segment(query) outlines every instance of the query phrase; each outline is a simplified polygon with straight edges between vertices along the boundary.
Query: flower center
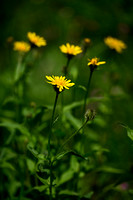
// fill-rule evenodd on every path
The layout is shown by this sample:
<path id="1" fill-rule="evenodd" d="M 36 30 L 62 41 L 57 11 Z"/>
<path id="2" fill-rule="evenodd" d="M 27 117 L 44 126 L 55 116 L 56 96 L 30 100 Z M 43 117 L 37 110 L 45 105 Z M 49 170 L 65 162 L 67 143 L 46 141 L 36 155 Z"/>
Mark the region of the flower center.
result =
<path id="1" fill-rule="evenodd" d="M 91 61 L 92 65 L 97 65 L 97 58 L 93 58 Z"/>
<path id="2" fill-rule="evenodd" d="M 56 84 L 59 86 L 64 86 L 65 85 L 65 81 L 63 80 L 57 80 Z"/>

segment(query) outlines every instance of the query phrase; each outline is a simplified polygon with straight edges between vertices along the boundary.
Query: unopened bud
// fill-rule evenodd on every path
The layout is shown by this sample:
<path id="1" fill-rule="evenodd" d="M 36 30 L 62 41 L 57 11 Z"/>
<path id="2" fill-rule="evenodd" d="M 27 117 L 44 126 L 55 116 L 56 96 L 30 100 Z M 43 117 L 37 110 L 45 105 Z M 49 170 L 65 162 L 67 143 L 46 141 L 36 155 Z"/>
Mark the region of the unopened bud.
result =
<path id="1" fill-rule="evenodd" d="M 96 111 L 92 109 L 88 109 L 85 114 L 85 117 L 86 121 L 89 121 L 94 119 L 96 114 Z"/>
<path id="2" fill-rule="evenodd" d="M 90 45 L 91 41 L 90 38 L 84 38 L 84 41 L 86 45 Z"/>

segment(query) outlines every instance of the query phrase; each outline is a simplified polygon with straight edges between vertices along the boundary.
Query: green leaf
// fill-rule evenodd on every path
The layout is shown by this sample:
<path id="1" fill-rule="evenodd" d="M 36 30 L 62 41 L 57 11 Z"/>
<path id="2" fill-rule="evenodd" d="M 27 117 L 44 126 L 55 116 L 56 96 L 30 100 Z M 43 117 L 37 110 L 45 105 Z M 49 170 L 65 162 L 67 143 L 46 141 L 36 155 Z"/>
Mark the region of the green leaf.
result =
<path id="1" fill-rule="evenodd" d="M 3 148 L 0 154 L 0 160 L 5 161 L 12 159 L 18 156 L 17 155 L 16 153 L 11 150 L 13 149 L 8 148 L 4 147 L 6 148 Z"/>
<path id="2" fill-rule="evenodd" d="M 41 177 L 36 173 L 37 178 L 45 185 L 49 186 L 49 180 L 48 179 L 44 179 Z"/>
<path id="3" fill-rule="evenodd" d="M 63 190 L 59 192 L 59 195 L 65 195 L 74 196 L 78 196 L 79 194 L 77 192 L 68 190 L 66 189 L 67 190 Z"/>
<path id="4" fill-rule="evenodd" d="M 17 103 L 18 101 L 18 99 L 14 96 L 10 96 L 6 98 L 3 103 L 2 106 L 6 106 L 6 104 L 13 103 Z"/>
<path id="5" fill-rule="evenodd" d="M 82 101 L 76 101 L 72 103 L 65 106 L 64 105 L 63 112 L 66 113 L 66 111 L 71 110 L 75 108 L 83 105 L 84 104 L 84 100 L 80 100 Z M 92 97 L 87 99 L 87 103 L 92 102 L 107 101 L 108 101 L 108 98 L 106 97 Z"/>
<path id="6" fill-rule="evenodd" d="M 78 85 L 78 87 L 85 91 L 87 91 L 86 87 L 82 86 L 83 85 Z"/>
<path id="7" fill-rule="evenodd" d="M 37 186 L 33 187 L 33 190 L 39 190 L 37 191 L 42 192 L 48 188 L 48 185 L 40 185 L 42 186 Z"/>
<path id="8" fill-rule="evenodd" d="M 70 151 L 65 151 L 60 153 L 52 160 L 60 160 L 61 159 L 66 155 L 70 153 Z"/>
<path id="9" fill-rule="evenodd" d="M 8 191 L 10 195 L 11 196 L 15 196 L 15 195 L 19 188 L 21 188 L 21 183 L 18 181 L 14 180 L 13 179 L 11 183 L 9 188 L 8 186 Z"/>
<path id="10" fill-rule="evenodd" d="M 11 170 L 15 171 L 15 169 L 11 163 L 10 165 L 10 163 L 5 161 L 5 162 L 0 163 L 0 167 L 3 168 L 7 168 Z"/>
<path id="11" fill-rule="evenodd" d="M 95 118 L 95 124 L 99 125 L 99 126 L 104 128 L 105 126 L 106 128 L 106 119 L 102 118 L 104 117 L 98 116 Z"/>
<path id="12" fill-rule="evenodd" d="M 32 173 L 35 171 L 35 164 L 31 159 L 27 158 L 26 160 L 29 171 Z"/>
<path id="13" fill-rule="evenodd" d="M 28 144 L 27 147 L 30 152 L 37 158 L 38 158 L 39 153 L 33 148 L 34 147 L 30 145 L 32 144 Z"/>
<path id="14" fill-rule="evenodd" d="M 65 151 L 58 154 L 54 159 L 54 161 L 62 159 L 65 155 L 70 154 L 81 158 L 85 160 L 86 160 L 88 159 L 84 157 L 78 153 L 72 150 L 67 150 L 69 151 Z"/>
<path id="15" fill-rule="evenodd" d="M 0 126 L 3 127 L 7 128 L 12 130 L 15 129 L 19 130 L 19 132 L 29 137 L 30 135 L 30 133 L 26 127 L 25 127 L 21 124 L 19 124 L 13 121 L 5 121 L 1 123 L 0 122 Z"/>
<path id="16" fill-rule="evenodd" d="M 27 146 L 28 150 L 38 159 L 42 160 L 46 160 L 46 158 L 44 154 L 39 154 L 38 151 L 36 151 L 31 143 L 30 142 Z"/>
<path id="17" fill-rule="evenodd" d="M 65 114 L 67 110 L 68 111 L 72 109 L 80 106 L 83 105 L 84 101 L 76 101 L 78 102 L 74 102 L 68 105 L 64 106 L 63 111 Z"/>
<path id="18" fill-rule="evenodd" d="M 70 181 L 73 177 L 74 173 L 74 171 L 73 171 L 69 169 L 69 170 L 64 172 L 61 177 L 57 185 L 58 186 L 59 186 L 65 183 L 66 182 Z"/>
<path id="19" fill-rule="evenodd" d="M 133 129 L 131 129 L 127 126 L 121 123 L 120 125 L 126 129 L 127 130 L 127 134 L 129 138 L 133 141 Z"/>
<path id="20" fill-rule="evenodd" d="M 129 138 L 133 141 L 133 130 L 129 128 L 127 128 L 127 134 Z"/>
<path id="21" fill-rule="evenodd" d="M 89 199 L 90 199 L 94 193 L 92 190 L 91 192 L 90 192 L 82 197 Z"/>
<path id="22" fill-rule="evenodd" d="M 114 168 L 109 166 L 103 166 L 99 168 L 98 171 L 101 171 L 109 173 L 120 174 L 124 173 L 125 172 L 121 169 Z"/>
<path id="23" fill-rule="evenodd" d="M 70 111 L 66 111 L 68 112 L 65 112 L 66 119 L 77 129 L 78 129 L 82 126 L 82 122 L 78 119 L 73 116 Z"/>
<path id="24" fill-rule="evenodd" d="M 92 150 L 93 151 L 98 152 L 102 152 L 100 153 L 105 152 L 110 152 L 109 149 L 104 148 L 100 145 L 96 143 L 95 145 L 95 143 L 90 146 Z"/>
<path id="25" fill-rule="evenodd" d="M 78 173 L 80 169 L 80 163 L 78 161 L 76 156 L 72 156 L 70 162 L 71 169 L 76 173 Z"/>

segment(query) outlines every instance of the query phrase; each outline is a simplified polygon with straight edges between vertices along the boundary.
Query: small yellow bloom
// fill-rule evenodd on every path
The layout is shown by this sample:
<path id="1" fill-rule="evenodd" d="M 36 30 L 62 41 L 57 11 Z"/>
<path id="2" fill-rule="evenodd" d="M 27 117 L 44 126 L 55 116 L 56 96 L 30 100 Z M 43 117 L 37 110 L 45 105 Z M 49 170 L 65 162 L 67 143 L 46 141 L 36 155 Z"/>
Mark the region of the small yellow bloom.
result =
<path id="1" fill-rule="evenodd" d="M 108 36 L 110 37 L 105 38 L 104 41 L 107 46 L 112 49 L 115 49 L 118 53 L 122 53 L 123 49 L 126 49 L 127 48 L 126 44 L 122 41 L 115 38 Z"/>
<path id="2" fill-rule="evenodd" d="M 27 36 L 30 42 L 34 45 L 38 47 L 45 46 L 47 45 L 45 44 L 47 44 L 45 39 L 44 38 L 37 35 L 36 34 L 35 32 L 29 32 L 28 31 Z"/>
<path id="3" fill-rule="evenodd" d="M 62 45 L 59 47 L 61 51 L 62 52 L 68 55 L 74 56 L 81 53 L 82 51 L 81 47 L 77 46 L 71 45 L 68 43 L 65 44 L 67 45 Z"/>
<path id="4" fill-rule="evenodd" d="M 14 45 L 13 49 L 16 51 L 24 52 L 28 52 L 30 49 L 31 48 L 29 44 L 25 42 L 21 41 L 17 41 L 13 43 L 15 44 Z"/>
<path id="5" fill-rule="evenodd" d="M 87 45 L 91 43 L 91 42 L 90 38 L 84 38 L 84 41 Z"/>
<path id="6" fill-rule="evenodd" d="M 50 76 L 46 76 L 46 77 L 48 81 L 48 83 L 52 84 L 57 92 L 61 92 L 65 89 L 70 89 L 68 88 L 72 86 L 75 85 L 75 83 L 71 83 L 70 84 L 71 80 L 68 80 L 64 77 L 66 76 L 59 76 L 61 77 L 57 76 L 52 76 L 54 75 Z"/>
<path id="7" fill-rule="evenodd" d="M 107 63 L 104 61 L 98 62 L 99 59 L 97 58 L 91 58 L 93 59 L 88 59 L 89 61 L 88 65 L 90 66 L 90 65 L 94 66 L 98 66 L 102 64 L 103 64 Z"/>

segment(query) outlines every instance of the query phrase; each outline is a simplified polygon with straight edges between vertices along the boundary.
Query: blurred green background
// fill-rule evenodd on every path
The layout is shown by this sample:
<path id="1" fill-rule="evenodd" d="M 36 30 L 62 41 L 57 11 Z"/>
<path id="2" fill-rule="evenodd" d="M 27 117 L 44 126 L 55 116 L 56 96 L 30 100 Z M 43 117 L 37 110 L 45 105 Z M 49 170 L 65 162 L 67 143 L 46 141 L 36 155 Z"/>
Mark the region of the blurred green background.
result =
<path id="1" fill-rule="evenodd" d="M 124 87 L 130 86 L 132 89 L 132 77 L 130 77 L 131 73 L 128 72 L 132 69 L 132 43 L 133 25 L 132 21 L 133 17 L 133 4 L 131 0 L 126 1 L 122 0 L 112 0 L 111 2 L 102 0 L 98 1 L 94 1 L 84 0 L 85 1 L 75 0 L 72 1 L 68 0 L 56 0 L 58 1 L 50 0 L 49 1 L 43 0 L 13 1 L 7 0 L 1 2 L 1 21 L 0 44 L 1 42 L 0 51 L 0 66 L 2 77 L 6 70 L 6 78 L 1 79 L 3 86 L 8 85 L 10 79 L 13 74 L 15 67 L 15 61 L 17 61 L 17 55 L 9 50 L 7 43 L 7 38 L 11 36 L 16 40 L 27 40 L 26 36 L 28 31 L 32 31 L 42 36 L 46 39 L 48 44 L 45 48 L 41 49 L 40 57 L 36 61 L 33 74 L 31 74 L 32 82 L 31 91 L 34 87 L 33 95 L 42 99 L 43 88 L 48 87 L 43 85 L 43 77 L 47 74 L 53 74 L 61 72 L 62 65 L 65 63 L 65 57 L 60 53 L 59 46 L 64 43 L 68 42 L 80 45 L 85 36 L 91 38 L 92 42 L 92 48 L 88 56 L 89 57 L 102 56 L 103 59 L 107 59 L 109 60 L 107 65 L 105 71 L 111 71 L 109 64 L 112 59 L 111 56 L 107 58 L 104 51 L 105 47 L 103 40 L 106 36 L 112 36 L 124 40 L 128 47 L 123 56 L 119 57 L 120 61 L 118 69 L 124 75 L 122 78 Z M 1 87 L 1 99 L 5 92 L 3 87 Z M 83 74 L 87 70 L 86 66 L 83 67 Z M 128 79 L 124 80 L 124 76 Z M 42 91 L 40 95 L 40 90 Z"/>
<path id="2" fill-rule="evenodd" d="M 133 17 L 133 2 L 129 0 L 125 2 L 124 0 L 112 0 L 111 2 L 102 0 L 98 1 L 76 0 L 71 1 L 69 0 L 64 1 L 60 0 L 55 1 L 51 0 L 47 1 L 45 0 L 11 1 L 6 0 L 1 3 L 1 21 L 0 44 L 1 42 L 0 51 L 0 63 L 1 77 L 0 81 L 1 87 L 0 91 L 1 95 L 0 101 L 3 101 L 7 94 L 9 94 L 11 90 L 11 83 L 13 79 L 17 61 L 18 54 L 12 50 L 12 46 L 7 43 L 8 37 L 13 37 L 14 41 L 20 41 L 22 40 L 27 41 L 27 32 L 30 31 L 35 32 L 39 35 L 44 37 L 47 41 L 47 46 L 39 49 L 35 55 L 36 57 L 34 61 L 28 64 L 33 68 L 28 80 L 28 88 L 27 88 L 29 100 L 38 102 L 39 103 L 53 103 L 51 98 L 49 101 L 49 95 L 54 95 L 54 91 L 50 90 L 50 86 L 45 81 L 45 75 L 61 75 L 62 68 L 66 63 L 66 57 L 59 51 L 59 46 L 68 42 L 72 43 L 76 45 L 81 45 L 84 38 L 89 37 L 92 42 L 91 49 L 87 52 L 85 60 L 79 63 L 75 60 L 71 61 L 71 66 L 74 66 L 73 72 L 75 69 L 75 65 L 78 70 L 78 82 L 77 84 L 86 86 L 89 71 L 87 67 L 87 59 L 95 56 L 107 61 L 107 63 L 100 72 L 96 73 L 92 85 L 93 88 L 98 87 L 109 94 L 113 85 L 122 87 L 122 92 L 126 92 L 126 94 L 132 97 L 133 82 L 132 79 L 133 70 L 132 63 L 132 56 L 133 52 L 132 48 L 133 42 L 132 36 L 133 32 L 133 25 L 132 21 Z M 103 41 L 106 36 L 115 37 L 124 41 L 128 47 L 124 53 L 115 57 L 109 52 Z M 84 94 L 81 89 L 81 94 L 78 98 L 82 98 Z M 104 78 L 103 82 L 96 80 Z M 117 62 L 113 62 L 114 59 Z M 74 78 L 71 75 L 70 78 Z"/>

